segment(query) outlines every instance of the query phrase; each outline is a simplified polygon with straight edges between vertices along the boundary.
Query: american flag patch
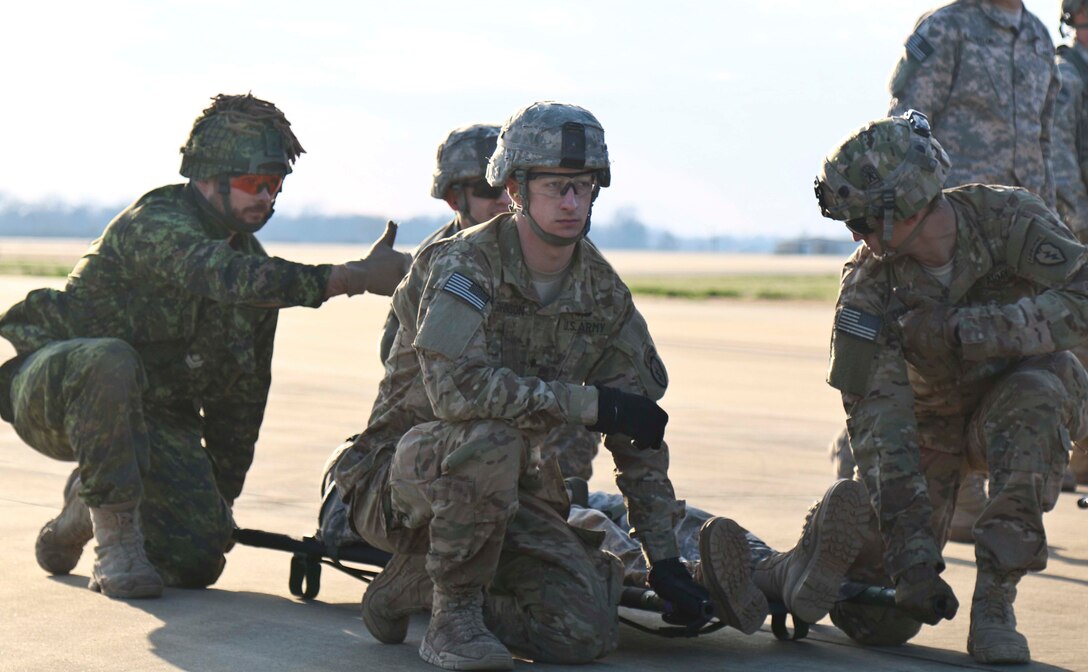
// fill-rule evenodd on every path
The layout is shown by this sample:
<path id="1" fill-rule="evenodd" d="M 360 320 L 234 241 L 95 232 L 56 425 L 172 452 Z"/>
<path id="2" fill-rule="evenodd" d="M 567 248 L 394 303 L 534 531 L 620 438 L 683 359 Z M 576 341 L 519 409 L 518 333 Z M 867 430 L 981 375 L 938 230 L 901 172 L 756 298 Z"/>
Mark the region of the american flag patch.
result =
<path id="1" fill-rule="evenodd" d="M 836 321 L 836 329 L 843 332 L 868 341 L 875 342 L 881 328 L 882 321 L 880 317 L 848 306 L 842 309 Z"/>
<path id="2" fill-rule="evenodd" d="M 905 46 L 908 55 L 919 62 L 923 62 L 934 52 L 934 48 L 927 40 L 917 33 L 913 33 L 908 39 Z"/>
<path id="3" fill-rule="evenodd" d="M 477 284 L 473 281 L 460 273 L 454 272 L 445 282 L 443 286 L 443 290 L 449 292 L 470 304 L 480 312 L 490 300 L 490 296 Z"/>

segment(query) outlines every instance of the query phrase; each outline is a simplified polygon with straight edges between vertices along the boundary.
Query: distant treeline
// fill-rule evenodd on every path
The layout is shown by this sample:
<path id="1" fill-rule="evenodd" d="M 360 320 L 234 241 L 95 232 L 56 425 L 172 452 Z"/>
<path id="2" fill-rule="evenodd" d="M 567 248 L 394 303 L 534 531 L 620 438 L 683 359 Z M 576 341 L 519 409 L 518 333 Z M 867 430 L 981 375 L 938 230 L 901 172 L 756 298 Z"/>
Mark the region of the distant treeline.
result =
<path id="1" fill-rule="evenodd" d="M 750 237 L 719 236 L 683 237 L 645 225 L 632 210 L 620 210 L 611 221 L 594 220 L 590 237 L 600 247 L 610 249 L 740 252 L 772 252 L 779 239 L 764 236 Z M 108 207 L 56 204 L 12 204 L 0 198 L 0 236 L 39 237 L 94 238 L 124 206 Z M 312 214 L 290 216 L 280 213 L 258 234 L 262 240 L 280 242 L 347 243 L 366 243 L 374 240 L 383 229 L 385 221 L 382 217 L 363 215 L 339 216 Z M 449 217 L 413 217 L 399 222 L 398 244 L 408 246 L 417 244 L 434 230 L 449 221 Z"/>

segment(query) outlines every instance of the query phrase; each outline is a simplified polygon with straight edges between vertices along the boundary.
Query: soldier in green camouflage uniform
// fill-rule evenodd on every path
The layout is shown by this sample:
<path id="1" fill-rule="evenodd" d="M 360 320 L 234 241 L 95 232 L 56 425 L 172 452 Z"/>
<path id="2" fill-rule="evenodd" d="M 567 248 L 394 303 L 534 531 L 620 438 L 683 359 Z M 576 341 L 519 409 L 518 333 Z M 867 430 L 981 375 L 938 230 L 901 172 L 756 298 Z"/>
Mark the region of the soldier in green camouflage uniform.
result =
<path id="1" fill-rule="evenodd" d="M 874 506 L 883 542 L 882 553 L 857 564 L 858 577 L 873 582 L 882 555 L 883 571 L 894 582 L 898 607 L 918 621 L 932 624 L 954 616 L 958 605 L 950 587 L 938 577 L 945 565 L 941 554 L 959 484 L 967 470 L 989 470 L 990 499 L 974 527 L 977 572 L 967 650 L 982 663 L 1025 662 L 1031 658 L 1026 640 L 1018 631 L 1012 605 L 1021 576 L 1046 566 L 1047 546 L 1042 514 L 1055 505 L 1071 441 L 1088 433 L 1088 375 L 1068 349 L 1088 337 L 1088 272 L 1085 249 L 1038 196 L 1018 188 L 977 185 L 941 190 L 951 164 L 922 115 L 912 110 L 903 116 L 875 121 L 854 134 L 828 156 L 817 179 L 817 195 L 824 216 L 843 221 L 864 244 L 845 266 L 836 310 L 829 383 L 843 393 L 851 447 Z M 862 640 L 881 626 L 842 604 L 831 612 L 836 623 Z"/>
<path id="2" fill-rule="evenodd" d="M 1056 102 L 1052 154 L 1052 161 L 1057 192 L 1057 210 L 1063 221 L 1082 242 L 1088 241 L 1088 140 L 1088 14 L 1088 4 L 1083 0 L 1064 0 L 1062 4 L 1062 30 L 1073 28 L 1074 37 L 1071 43 L 1058 47 L 1057 62 L 1062 81 L 1062 86 Z M 1078 442 L 1072 453 L 1070 465 L 1074 482 L 1088 483 L 1088 450 Z M 1084 364 L 1088 360 L 1088 351 L 1083 347 L 1073 350 Z"/>
<path id="3" fill-rule="evenodd" d="M 424 660 L 448 669 L 505 669 L 513 666 L 510 652 L 542 662 L 585 663 L 609 653 L 617 644 L 617 607 L 622 569 L 615 557 L 598 549 L 600 537 L 567 526 L 568 499 L 556 460 L 542 457 L 557 433 L 579 425 L 603 432 L 617 467 L 617 482 L 627 501 L 631 523 L 651 563 L 651 580 L 702 590 L 682 566 L 673 529 L 683 510 L 667 476 L 668 450 L 661 441 L 667 416 L 653 400 L 665 393 L 667 374 L 628 290 L 586 236 L 591 204 L 610 176 L 601 126 L 589 112 L 572 105 L 538 102 L 508 119 L 488 168 L 488 181 L 510 191 L 516 211 L 424 248 L 392 301 L 401 324 L 368 426 L 336 464 L 336 484 L 350 509 L 352 527 L 366 542 L 395 553 L 391 562 L 367 590 L 362 609 L 369 630 L 383 643 L 404 641 L 408 616 L 390 605 L 428 576 L 434 583 L 432 617 L 419 651 Z"/>
<path id="4" fill-rule="evenodd" d="M 273 104 L 250 96 L 220 96 L 198 117 L 183 152 L 181 172 L 190 182 L 154 189 L 117 215 L 76 266 L 63 290 L 38 289 L 0 316 L 0 334 L 14 345 L 18 355 L 0 369 L 0 412 L 26 443 L 51 458 L 79 462 L 66 487 L 63 513 L 43 527 L 35 549 L 39 564 L 53 574 L 70 572 L 93 533 L 98 542 L 91 586 L 112 597 L 157 597 L 165 585 L 199 587 L 214 583 L 222 570 L 233 527 L 231 505 L 241 492 L 265 410 L 278 307 L 318 306 L 331 296 L 372 291 L 390 295 L 406 269 L 406 257 L 391 249 L 393 227 L 365 260 L 337 265 L 310 266 L 269 257 L 253 235 L 269 218 L 282 181 L 302 149 L 283 114 Z"/>

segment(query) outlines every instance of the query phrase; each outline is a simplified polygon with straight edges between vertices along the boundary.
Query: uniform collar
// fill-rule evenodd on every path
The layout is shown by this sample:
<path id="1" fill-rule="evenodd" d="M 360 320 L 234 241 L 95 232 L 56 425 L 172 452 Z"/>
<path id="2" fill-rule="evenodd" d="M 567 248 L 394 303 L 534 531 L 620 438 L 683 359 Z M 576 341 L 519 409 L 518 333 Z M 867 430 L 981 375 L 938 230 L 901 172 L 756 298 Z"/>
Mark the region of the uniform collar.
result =
<path id="1" fill-rule="evenodd" d="M 539 314 L 578 313 L 592 313 L 594 308 L 592 277 L 585 259 L 587 241 L 583 238 L 576 243 L 568 271 L 562 282 L 562 287 L 558 296 L 552 303 L 539 309 Z M 498 236 L 500 251 L 502 258 L 502 280 L 504 284 L 512 285 L 526 299 L 539 302 L 539 298 L 534 287 L 521 248 L 514 215 L 510 215 L 498 222 L 500 227 Z"/>

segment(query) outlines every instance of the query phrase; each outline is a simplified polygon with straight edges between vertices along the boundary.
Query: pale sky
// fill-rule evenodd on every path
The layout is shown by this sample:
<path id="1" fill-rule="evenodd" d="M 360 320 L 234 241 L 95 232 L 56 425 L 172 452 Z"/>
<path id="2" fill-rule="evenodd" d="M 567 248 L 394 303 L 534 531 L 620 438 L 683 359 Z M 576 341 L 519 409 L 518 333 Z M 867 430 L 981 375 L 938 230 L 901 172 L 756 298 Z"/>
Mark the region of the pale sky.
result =
<path id="1" fill-rule="evenodd" d="M 478 122 L 500 123 L 518 108 L 537 100 L 560 100 L 586 106 L 603 123 L 612 161 L 613 184 L 598 198 L 594 220 L 606 224 L 619 208 L 633 208 L 646 223 L 683 235 L 842 235 L 841 226 L 818 217 L 811 180 L 824 154 L 849 132 L 886 111 L 888 76 L 919 14 L 938 4 L 927 0 L 688 1 L 600 0 L 532 2 L 398 2 L 142 0 L 56 1 L 7 3 L 0 49 L 2 67 L 0 197 L 29 203 L 50 200 L 103 205 L 125 204 L 158 185 L 179 181 L 180 147 L 211 95 L 251 91 L 284 109 L 305 149 L 277 204 L 277 212 L 357 213 L 397 218 L 450 212 L 443 202 L 428 198 L 435 151 L 451 127 Z M 1057 43 L 1061 0 L 1027 1 L 1026 6 L 1043 20 Z"/>

